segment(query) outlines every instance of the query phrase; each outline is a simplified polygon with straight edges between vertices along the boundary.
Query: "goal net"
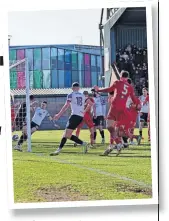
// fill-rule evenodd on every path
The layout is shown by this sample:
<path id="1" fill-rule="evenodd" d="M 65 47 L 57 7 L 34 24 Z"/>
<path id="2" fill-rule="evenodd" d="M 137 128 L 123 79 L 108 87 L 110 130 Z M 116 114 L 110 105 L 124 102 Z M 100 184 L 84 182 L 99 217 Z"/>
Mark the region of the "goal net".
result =
<path id="1" fill-rule="evenodd" d="M 10 78 L 11 98 L 11 118 L 13 135 L 12 139 L 13 141 L 13 145 L 15 148 L 18 146 L 18 142 L 21 140 L 25 142 L 27 146 L 27 151 L 31 153 L 31 130 L 30 126 L 31 122 L 30 115 L 30 86 L 29 71 L 29 67 L 27 59 L 23 59 L 23 60 L 14 61 L 10 61 L 10 67 L 9 65 L 10 73 Z M 18 97 L 14 92 L 17 91 L 14 89 L 22 89 L 23 93 L 22 97 Z M 27 134 L 24 137 L 23 134 Z M 22 143 L 23 142 L 21 142 L 20 147 Z"/>

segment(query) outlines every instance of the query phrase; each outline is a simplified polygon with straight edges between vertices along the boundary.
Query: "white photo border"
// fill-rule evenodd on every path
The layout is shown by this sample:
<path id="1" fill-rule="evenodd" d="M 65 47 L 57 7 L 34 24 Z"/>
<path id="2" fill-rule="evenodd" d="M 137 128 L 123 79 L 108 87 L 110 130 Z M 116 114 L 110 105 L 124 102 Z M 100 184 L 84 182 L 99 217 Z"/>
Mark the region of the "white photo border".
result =
<path id="1" fill-rule="evenodd" d="M 142 2 L 139 1 L 137 2 L 132 1 L 132 2 L 125 1 L 121 2 L 120 1 L 116 2 L 112 1 L 111 6 L 116 7 L 146 7 L 147 23 L 147 34 L 148 56 L 148 65 L 149 83 L 150 105 L 151 127 L 151 146 L 154 148 L 151 148 L 152 176 L 152 187 L 153 195 L 151 199 L 115 200 L 86 201 L 56 202 L 52 203 L 48 202 L 44 203 L 14 203 L 13 171 L 12 146 L 11 136 L 11 132 L 10 111 L 10 100 L 7 95 L 10 95 L 10 91 L 9 66 L 7 65 L 9 62 L 9 57 L 8 44 L 7 40 L 4 40 L 4 61 L 5 65 L 4 69 L 6 73 L 4 77 L 5 85 L 5 108 L 6 112 L 5 115 L 6 129 L 5 131 L 7 155 L 8 173 L 8 186 L 9 208 L 12 209 L 21 209 L 44 208 L 54 208 L 69 207 L 73 207 L 110 206 L 135 205 L 147 205 L 158 204 L 158 189 L 157 166 L 157 151 L 156 128 L 155 105 L 155 98 L 154 75 L 153 52 L 153 46 L 152 23 L 152 3 L 148 1 Z M 104 7 L 111 7 L 110 4 L 104 4 Z M 6 29 L 3 30 L 7 37 L 8 34 Z M 97 5 L 96 9 L 97 8 L 103 7 L 102 5 Z M 6 22 L 7 20 L 7 13 L 5 17 Z"/>

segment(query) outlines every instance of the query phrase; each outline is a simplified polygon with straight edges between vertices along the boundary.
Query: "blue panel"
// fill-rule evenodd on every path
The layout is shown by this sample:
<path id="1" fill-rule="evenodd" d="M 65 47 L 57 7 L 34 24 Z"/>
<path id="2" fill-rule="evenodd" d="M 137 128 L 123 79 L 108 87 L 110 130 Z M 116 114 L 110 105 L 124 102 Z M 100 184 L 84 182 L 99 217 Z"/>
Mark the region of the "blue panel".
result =
<path id="1" fill-rule="evenodd" d="M 115 32 L 113 27 L 111 30 L 111 59 L 110 59 L 112 64 L 113 63 L 116 61 L 116 52 L 115 37 Z"/>
<path id="2" fill-rule="evenodd" d="M 92 86 L 97 85 L 98 85 L 98 76 L 97 72 L 92 72 L 91 75 L 91 79 L 92 83 L 91 81 Z"/>
<path id="3" fill-rule="evenodd" d="M 78 53 L 78 69 L 80 70 L 84 70 L 84 54 L 82 53 Z"/>
<path id="4" fill-rule="evenodd" d="M 52 70 L 56 70 L 57 68 L 57 48 L 51 48 L 51 68 Z"/>
<path id="5" fill-rule="evenodd" d="M 25 52 L 26 54 L 26 58 L 28 58 L 29 66 L 29 70 L 32 71 L 33 69 L 33 49 L 26 49 Z"/>
<path id="6" fill-rule="evenodd" d="M 72 71 L 72 83 L 75 82 L 79 82 L 79 76 L 78 71 Z"/>
<path id="7" fill-rule="evenodd" d="M 91 71 L 95 72 L 96 70 L 96 56 L 95 55 L 91 55 Z"/>
<path id="8" fill-rule="evenodd" d="M 100 60 L 100 56 L 97 56 L 97 72 L 101 73 L 100 72 L 100 65 L 101 67 Z"/>
<path id="9" fill-rule="evenodd" d="M 58 49 L 58 69 L 63 70 L 64 70 L 64 50 L 62 49 Z"/>
<path id="10" fill-rule="evenodd" d="M 42 48 L 42 69 L 47 70 L 51 69 L 50 68 L 50 48 Z"/>
<path id="11" fill-rule="evenodd" d="M 72 80 L 71 71 L 65 70 L 65 86 L 66 88 L 71 87 Z"/>
<path id="12" fill-rule="evenodd" d="M 62 70 L 58 70 L 58 74 L 59 84 L 59 88 L 64 88 L 64 71 Z"/>
<path id="13" fill-rule="evenodd" d="M 52 80 L 51 79 L 52 87 L 53 88 L 58 88 L 59 84 L 58 86 L 58 79 L 57 70 L 52 70 L 52 76 L 51 74 Z"/>
<path id="14" fill-rule="evenodd" d="M 84 71 L 79 71 L 79 82 L 81 87 L 84 87 L 85 83 L 85 76 Z"/>
<path id="15" fill-rule="evenodd" d="M 65 70 L 71 70 L 71 51 L 65 51 Z"/>

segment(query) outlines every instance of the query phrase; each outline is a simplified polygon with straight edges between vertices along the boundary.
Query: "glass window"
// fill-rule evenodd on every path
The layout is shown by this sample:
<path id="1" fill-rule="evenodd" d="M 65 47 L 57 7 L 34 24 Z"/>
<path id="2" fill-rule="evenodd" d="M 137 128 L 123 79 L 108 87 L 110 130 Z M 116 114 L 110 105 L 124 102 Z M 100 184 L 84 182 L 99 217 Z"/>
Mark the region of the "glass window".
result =
<path id="1" fill-rule="evenodd" d="M 71 51 L 65 51 L 65 69 L 67 70 L 71 70 Z"/>
<path id="2" fill-rule="evenodd" d="M 17 72 L 15 71 L 10 71 L 10 89 L 17 89 Z"/>
<path id="3" fill-rule="evenodd" d="M 64 50 L 62 49 L 58 49 L 58 69 L 64 70 Z"/>
<path id="4" fill-rule="evenodd" d="M 84 70 L 84 54 L 82 53 L 78 53 L 78 69 L 80 70 Z"/>
<path id="5" fill-rule="evenodd" d="M 36 50 L 35 48 L 33 52 L 34 56 L 34 70 L 36 70 L 40 71 L 41 69 L 41 49 L 40 48 L 36 48 Z"/>
<path id="6" fill-rule="evenodd" d="M 25 81 L 25 72 L 17 72 L 17 87 L 18 89 L 22 89 L 25 88 L 26 84 L 25 86 L 26 79 Z"/>
<path id="7" fill-rule="evenodd" d="M 76 70 L 78 69 L 77 65 L 78 66 L 77 56 L 77 52 L 72 51 L 72 70 Z"/>
<path id="8" fill-rule="evenodd" d="M 51 48 L 51 69 L 53 70 L 57 69 L 57 48 Z"/>
<path id="9" fill-rule="evenodd" d="M 33 49 L 26 49 L 25 52 L 26 58 L 28 58 L 29 67 L 29 71 L 30 69 L 32 72 L 33 68 Z"/>
<path id="10" fill-rule="evenodd" d="M 65 72 L 65 85 L 66 89 L 67 87 L 71 87 L 72 80 L 71 71 L 67 70 Z"/>
<path id="11" fill-rule="evenodd" d="M 90 55 L 89 54 L 85 54 L 85 66 L 89 66 L 90 64 Z"/>
<path id="12" fill-rule="evenodd" d="M 96 56 L 95 55 L 91 55 L 91 71 L 95 72 L 96 70 Z"/>
<path id="13" fill-rule="evenodd" d="M 52 88 L 58 88 L 58 77 L 57 70 L 52 70 L 52 76 L 51 74 L 52 80 L 51 79 Z"/>
<path id="14" fill-rule="evenodd" d="M 30 88 L 33 89 L 34 88 L 33 81 L 33 71 L 29 71 L 30 81 Z"/>
<path id="15" fill-rule="evenodd" d="M 43 70 L 43 88 L 47 89 L 45 88 L 51 88 L 51 79 L 50 70 Z"/>
<path id="16" fill-rule="evenodd" d="M 92 87 L 94 85 L 98 85 L 98 76 L 97 72 L 92 72 L 91 75 L 91 81 Z"/>
<path id="17" fill-rule="evenodd" d="M 72 71 L 72 83 L 75 82 L 79 82 L 79 75 L 78 71 Z"/>
<path id="18" fill-rule="evenodd" d="M 13 50 L 11 50 L 10 48 L 9 55 L 9 60 L 17 60 L 16 57 L 16 50 L 11 49 Z"/>
<path id="19" fill-rule="evenodd" d="M 90 87 L 91 85 L 91 75 L 90 71 L 85 71 L 85 87 Z"/>
<path id="20" fill-rule="evenodd" d="M 84 75 L 84 71 L 79 70 L 78 72 L 79 74 L 79 82 L 81 87 L 84 87 L 84 81 L 85 83 Z"/>
<path id="21" fill-rule="evenodd" d="M 41 89 L 42 87 L 42 72 L 40 71 L 34 71 L 33 79 L 34 83 L 34 88 L 37 89 L 35 88 L 39 89 L 37 88 Z"/>
<path id="22" fill-rule="evenodd" d="M 25 58 L 25 50 L 23 49 L 19 50 L 17 50 L 17 60 L 21 60 Z"/>
<path id="23" fill-rule="evenodd" d="M 58 70 L 58 75 L 59 83 L 58 87 L 59 85 L 59 88 L 64 88 L 64 70 Z"/>
<path id="24" fill-rule="evenodd" d="M 97 72 L 100 72 L 100 56 L 97 56 Z"/>
<path id="25" fill-rule="evenodd" d="M 51 69 L 50 68 L 50 48 L 42 48 L 42 69 L 47 70 Z"/>

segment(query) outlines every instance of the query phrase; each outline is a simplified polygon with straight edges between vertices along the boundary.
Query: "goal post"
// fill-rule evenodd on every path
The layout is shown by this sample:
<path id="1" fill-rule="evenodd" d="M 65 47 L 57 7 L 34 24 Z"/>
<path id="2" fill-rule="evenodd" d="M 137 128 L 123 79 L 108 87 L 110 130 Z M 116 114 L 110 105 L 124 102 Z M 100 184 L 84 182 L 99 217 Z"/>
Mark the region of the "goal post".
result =
<path id="1" fill-rule="evenodd" d="M 20 89 L 24 90 L 24 96 L 21 98 L 15 97 L 14 100 L 13 106 L 15 117 L 15 119 L 10 119 L 14 121 L 15 126 L 14 131 L 18 131 L 22 130 L 22 124 L 26 122 L 27 140 L 27 151 L 30 152 L 32 151 L 31 144 L 31 131 L 30 124 L 31 126 L 30 107 L 30 83 L 29 68 L 29 64 L 27 59 L 26 58 L 21 60 L 15 61 L 10 61 L 10 67 L 9 65 L 10 75 L 10 81 L 11 91 L 16 89 Z M 23 103 L 25 103 L 26 107 L 27 108 L 21 108 Z M 18 106 L 15 104 L 17 103 L 21 104 Z M 23 112 L 20 111 L 24 110 L 23 111 Z"/>

